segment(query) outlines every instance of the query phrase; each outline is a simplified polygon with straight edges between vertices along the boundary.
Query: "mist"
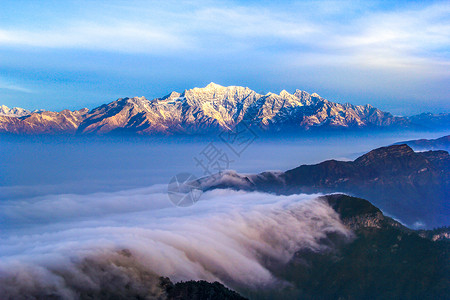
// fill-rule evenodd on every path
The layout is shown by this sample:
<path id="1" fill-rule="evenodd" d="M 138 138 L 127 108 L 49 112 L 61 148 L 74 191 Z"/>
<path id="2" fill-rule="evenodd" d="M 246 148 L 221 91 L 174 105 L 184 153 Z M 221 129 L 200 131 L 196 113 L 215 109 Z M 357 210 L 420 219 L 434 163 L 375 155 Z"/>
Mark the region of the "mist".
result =
<path id="1" fill-rule="evenodd" d="M 74 300 L 81 294 L 93 294 L 108 291 L 117 296 L 124 292 L 120 287 L 128 283 L 135 294 L 157 297 L 162 293 L 158 285 L 159 276 L 169 277 L 172 281 L 197 280 L 218 281 L 238 290 L 267 289 L 285 284 L 272 273 L 270 266 L 287 264 L 297 250 L 306 249 L 316 252 L 325 251 L 331 247 L 327 240 L 330 233 L 340 236 L 349 242 L 354 236 L 341 222 L 333 209 L 315 195 L 278 196 L 260 193 L 248 193 L 225 190 L 205 192 L 194 206 L 185 208 L 175 207 L 168 199 L 164 185 L 156 185 L 148 188 L 109 193 L 99 193 L 84 195 L 57 195 L 32 198 L 20 201 L 5 201 L 0 203 L 0 294 L 7 298 L 46 297 L 50 295 Z"/>
<path id="2" fill-rule="evenodd" d="M 401 141 L 422 138 L 437 138 L 445 133 L 416 132 L 376 133 L 365 132 L 358 133 L 350 132 L 339 134 L 315 136 L 282 137 L 272 138 L 260 136 L 238 156 L 217 136 L 180 138 L 174 137 L 86 137 L 0 136 L 0 201 L 66 193 L 85 194 L 100 192 L 108 192 L 147 187 L 154 184 L 167 184 L 174 175 L 183 172 L 187 172 L 199 177 L 205 176 L 205 170 L 196 164 L 194 158 L 211 143 L 228 156 L 230 163 L 223 169 L 233 169 L 240 173 L 257 173 L 269 170 L 288 170 L 303 164 L 315 164 L 327 159 L 351 160 L 375 148 Z"/>

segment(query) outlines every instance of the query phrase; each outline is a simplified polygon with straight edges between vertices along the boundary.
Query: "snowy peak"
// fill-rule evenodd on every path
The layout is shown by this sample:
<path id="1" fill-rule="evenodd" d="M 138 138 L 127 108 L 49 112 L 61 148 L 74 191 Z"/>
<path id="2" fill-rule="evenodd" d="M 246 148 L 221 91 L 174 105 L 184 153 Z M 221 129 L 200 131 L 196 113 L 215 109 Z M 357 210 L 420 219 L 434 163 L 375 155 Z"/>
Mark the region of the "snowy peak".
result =
<path id="1" fill-rule="evenodd" d="M 183 94 L 177 93 L 179 92 L 172 91 L 171 93 L 161 98 L 154 99 L 157 100 L 167 100 L 169 101 L 174 100 L 180 97 Z"/>
<path id="2" fill-rule="evenodd" d="M 286 98 L 294 96 L 285 90 L 282 90 L 279 95 L 281 97 Z"/>
<path id="3" fill-rule="evenodd" d="M 0 108 L 0 115 L 14 117 L 20 117 L 28 115 L 32 114 L 31 113 L 31 112 L 25 109 L 17 107 L 10 108 L 4 105 L 1 105 Z"/>
<path id="4" fill-rule="evenodd" d="M 204 88 L 207 89 L 213 89 L 224 88 L 224 87 L 213 82 L 211 82 Z"/>
<path id="5" fill-rule="evenodd" d="M 59 133 L 70 125 L 70 132 L 104 134 L 112 132 L 122 132 L 142 134 L 202 134 L 233 130 L 237 126 L 243 122 L 249 126 L 270 132 L 302 131 L 314 129 L 365 128 L 378 128 L 382 127 L 401 128 L 413 126 L 417 123 L 424 123 L 423 119 L 436 128 L 448 124 L 449 115 L 440 115 L 438 122 L 428 121 L 432 116 L 425 116 L 418 118 L 397 117 L 369 105 L 353 105 L 348 103 L 342 104 L 329 101 L 321 97 L 316 93 L 310 94 L 304 91 L 297 90 L 292 94 L 283 89 L 279 94 L 274 93 L 260 94 L 247 87 L 237 86 L 224 86 L 211 82 L 206 87 L 189 89 L 181 93 L 174 91 L 163 97 L 149 100 L 144 97 L 122 98 L 90 110 L 54 112 L 44 112 L 34 113 L 18 108 L 9 109 L 5 106 L 0 106 L 0 132 L 34 133 L 39 128 L 38 133 L 51 132 L 57 128 Z"/>

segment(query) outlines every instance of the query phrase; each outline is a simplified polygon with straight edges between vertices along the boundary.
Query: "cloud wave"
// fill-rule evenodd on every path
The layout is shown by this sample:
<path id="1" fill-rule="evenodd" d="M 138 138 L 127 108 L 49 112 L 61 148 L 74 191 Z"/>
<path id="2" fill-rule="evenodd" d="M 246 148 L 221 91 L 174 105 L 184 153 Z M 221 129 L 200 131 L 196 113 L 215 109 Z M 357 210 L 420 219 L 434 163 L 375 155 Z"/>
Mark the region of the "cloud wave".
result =
<path id="1" fill-rule="evenodd" d="M 299 195 L 281 196 L 259 193 L 247 193 L 225 190 L 206 192 L 195 206 L 187 208 L 173 207 L 159 185 L 150 188 L 116 193 L 84 195 L 63 195 L 30 199 L 15 203 L 0 203 L 0 217 L 8 222 L 0 227 L 0 294 L 13 298 L 19 295 L 40 295 L 44 292 L 75 300 L 79 294 L 116 290 L 108 282 L 114 278 L 118 294 L 121 284 L 134 282 L 133 289 L 140 291 L 144 290 L 153 295 L 160 293 L 157 286 L 159 276 L 166 276 L 175 281 L 186 280 L 198 280 L 219 281 L 233 288 L 268 288 L 281 282 L 271 271 L 269 261 L 282 265 L 288 262 L 297 251 L 304 249 L 315 251 L 327 251 L 331 245 L 325 242 L 329 234 L 337 234 L 345 240 L 351 240 L 353 235 L 340 221 L 338 215 L 324 202 L 313 196 Z"/>

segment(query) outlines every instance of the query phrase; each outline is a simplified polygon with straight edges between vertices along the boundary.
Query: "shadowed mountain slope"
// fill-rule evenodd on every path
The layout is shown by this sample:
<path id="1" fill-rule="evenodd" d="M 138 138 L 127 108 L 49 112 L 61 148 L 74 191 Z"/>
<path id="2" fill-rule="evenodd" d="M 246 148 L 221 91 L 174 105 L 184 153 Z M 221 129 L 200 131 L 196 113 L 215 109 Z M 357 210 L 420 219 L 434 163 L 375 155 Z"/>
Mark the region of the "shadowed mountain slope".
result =
<path id="1" fill-rule="evenodd" d="M 446 299 L 450 291 L 450 245 L 449 241 L 433 242 L 432 240 L 420 237 L 418 233 L 403 226 L 390 218 L 383 215 L 380 210 L 365 200 L 344 195 L 335 194 L 322 197 L 324 201 L 328 202 L 339 214 L 344 224 L 351 228 L 355 234 L 355 239 L 350 243 L 342 243 L 337 239 L 329 238 L 335 245 L 327 253 L 319 253 L 305 250 L 297 252 L 287 265 L 277 270 L 277 274 L 292 284 L 291 288 L 281 292 L 276 297 L 280 299 L 284 298 L 301 299 Z"/>
<path id="2" fill-rule="evenodd" d="M 408 146 L 404 144 L 375 149 L 353 161 L 342 161 L 330 160 L 314 165 L 303 165 L 291 170 L 279 173 L 267 172 L 255 175 L 241 175 L 234 172 L 229 172 L 210 178 L 201 179 L 200 182 L 205 189 L 224 188 L 255 190 L 285 194 L 304 193 L 325 193 L 342 192 L 367 199 L 387 213 L 398 218 L 410 226 L 424 226 L 428 227 L 448 225 L 450 212 L 449 208 L 450 198 L 450 157 L 448 152 L 441 151 L 415 152 Z"/>

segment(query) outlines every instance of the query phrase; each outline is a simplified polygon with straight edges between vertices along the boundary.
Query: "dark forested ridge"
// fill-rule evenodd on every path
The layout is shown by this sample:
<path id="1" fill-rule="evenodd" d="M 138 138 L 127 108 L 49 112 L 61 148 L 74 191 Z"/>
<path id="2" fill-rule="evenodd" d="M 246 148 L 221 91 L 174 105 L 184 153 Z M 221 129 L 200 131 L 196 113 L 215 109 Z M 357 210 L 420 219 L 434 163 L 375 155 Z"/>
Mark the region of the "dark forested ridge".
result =
<path id="1" fill-rule="evenodd" d="M 445 151 L 415 152 L 405 144 L 374 149 L 353 161 L 344 161 L 330 160 L 314 165 L 303 165 L 282 173 L 266 172 L 255 175 L 242 175 L 234 173 L 225 173 L 216 180 L 208 181 L 208 178 L 200 180 L 205 189 L 226 188 L 253 190 L 284 194 L 307 193 L 327 193 L 342 192 L 368 200 L 388 214 L 411 226 L 422 225 L 428 228 L 447 226 L 449 222 L 450 184 L 450 155 Z"/>

